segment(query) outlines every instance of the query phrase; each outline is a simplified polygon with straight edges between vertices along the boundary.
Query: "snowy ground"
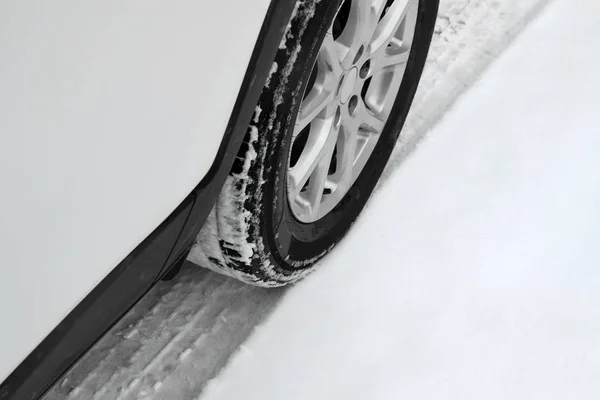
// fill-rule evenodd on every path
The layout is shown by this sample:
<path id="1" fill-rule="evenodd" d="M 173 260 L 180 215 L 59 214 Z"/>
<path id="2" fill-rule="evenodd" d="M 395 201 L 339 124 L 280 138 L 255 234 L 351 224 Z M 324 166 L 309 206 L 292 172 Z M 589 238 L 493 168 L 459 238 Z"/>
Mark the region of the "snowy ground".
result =
<path id="1" fill-rule="evenodd" d="M 442 314 L 451 322 L 449 310 L 435 308 L 441 303 L 458 310 L 466 299 L 449 296 L 461 293 L 463 279 L 478 284 L 473 268 L 485 257 L 484 250 L 499 239 L 497 230 L 510 231 L 510 215 L 494 214 L 505 225 L 485 235 L 477 231 L 477 223 L 492 223 L 488 208 L 504 199 L 515 207 L 521 203 L 509 196 L 514 184 L 508 172 L 526 162 L 524 153 L 538 142 L 517 142 L 514 131 L 504 141 L 490 128 L 500 126 L 498 121 L 488 123 L 472 138 L 459 116 L 461 105 L 438 128 L 430 130 L 459 96 L 465 91 L 548 1 L 544 0 L 442 0 L 440 16 L 426 73 L 399 146 L 378 195 L 347 241 L 323 265 L 323 271 L 290 291 L 253 288 L 188 265 L 174 282 L 160 283 L 49 392 L 45 399 L 195 399 L 251 333 L 273 310 L 277 310 L 243 348 L 251 349 L 246 355 L 242 351 L 207 394 L 207 398 L 266 398 L 323 398 L 325 392 L 336 398 L 345 390 L 356 390 L 345 382 L 365 383 L 365 390 L 377 379 L 396 387 L 394 378 L 409 366 L 396 364 L 406 356 L 414 363 L 433 361 L 416 353 L 428 342 L 442 347 L 430 330 L 439 330 L 443 321 L 420 317 Z M 286 350 L 290 340 L 299 350 L 301 344 L 310 345 L 305 354 L 320 368 L 302 362 Z M 360 267 L 354 264 L 345 267 L 352 247 L 372 256 Z M 461 188 L 467 183 L 494 179 L 498 173 L 498 193 L 491 193 L 490 185 Z M 539 175 L 536 179 L 562 179 L 580 164 L 570 162 L 561 168 L 563 176 Z M 521 251 L 517 242 L 506 242 L 509 251 L 502 256 L 507 263 Z M 481 338 L 464 356 L 470 357 L 492 339 Z M 413 157 L 406 158 L 425 135 L 433 135 Z M 491 72 L 461 103 L 469 102 L 489 79 Z M 373 242 L 373 226 L 388 226 L 380 238 Z M 291 332 L 279 326 L 292 312 L 299 312 L 290 321 Z M 569 146 L 558 133 L 555 140 L 542 145 Z M 346 282 L 331 283 L 345 271 L 353 271 Z M 398 215 L 381 220 L 393 202 Z M 396 260 L 388 254 L 390 248 L 407 252 Z M 449 261 L 434 265 L 432 250 Z M 515 103 L 512 98 L 487 106 L 496 108 Z M 494 116 L 509 121 L 512 110 L 504 110 Z M 495 173 L 492 160 L 509 162 Z M 302 390 L 320 383 L 318 376 L 326 383 L 310 393 Z M 496 323 L 493 314 L 480 323 L 492 326 Z M 450 344 L 460 332 L 449 330 L 447 340 Z M 473 285 L 466 294 L 479 301 Z M 535 164 L 547 174 L 557 169 Z M 508 318 L 506 309 L 495 309 L 497 315 Z M 378 335 L 383 322 L 390 335 Z M 524 186 L 533 176 L 518 176 Z M 403 221 L 402 225 L 389 227 L 389 220 Z M 351 360 L 357 360 L 355 370 L 346 368 Z M 339 359 L 339 349 L 353 350 Z M 340 322 L 329 331 L 324 329 L 330 322 Z M 525 279 L 514 290 L 528 288 Z M 294 310 L 302 302 L 308 305 L 305 310 Z M 519 235 L 528 231 L 517 223 Z M 517 269 L 521 264 L 511 262 L 509 267 Z M 530 248 L 541 250 L 542 241 Z M 451 354 L 439 352 L 451 362 Z M 275 307 L 287 292 L 281 307 Z M 497 89 L 488 88 L 485 97 Z M 430 289 L 436 296 L 424 296 Z M 331 358 L 319 358 L 331 351 Z M 359 390 L 354 398 L 364 398 Z M 357 294 L 366 297 L 359 303 Z M 488 365 L 472 364 L 477 369 Z M 437 285 L 431 278 L 443 280 Z M 377 349 L 391 352 L 387 356 Z M 420 332 L 424 339 L 414 337 Z M 284 392 L 289 385 L 295 389 Z"/>
<path id="2" fill-rule="evenodd" d="M 259 327 L 228 366 L 206 389 L 201 400 L 256 399 L 600 399 L 600 125 L 598 113 L 600 35 L 597 28 L 600 3 L 595 0 L 556 0 L 541 14 L 430 132 L 418 150 L 390 176 L 350 235 L 323 264 L 321 270 L 289 291 L 268 320 Z"/>

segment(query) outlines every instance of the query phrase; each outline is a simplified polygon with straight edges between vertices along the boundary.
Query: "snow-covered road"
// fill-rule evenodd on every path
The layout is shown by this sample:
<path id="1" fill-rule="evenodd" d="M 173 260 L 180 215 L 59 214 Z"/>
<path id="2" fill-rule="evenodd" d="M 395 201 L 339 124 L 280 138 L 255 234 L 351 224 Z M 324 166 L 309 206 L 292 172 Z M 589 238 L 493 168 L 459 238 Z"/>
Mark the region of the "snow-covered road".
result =
<path id="1" fill-rule="evenodd" d="M 436 399 L 600 399 L 600 125 L 598 114 L 600 34 L 597 28 L 600 4 L 597 0 L 556 0 L 541 14 L 430 132 L 416 152 L 390 176 L 349 236 L 322 265 L 322 269 L 287 293 L 269 319 L 259 327 L 218 378 L 210 383 L 201 400 Z"/>
<path id="2" fill-rule="evenodd" d="M 197 397 L 203 390 L 209 380 L 215 377 L 256 326 L 275 310 L 285 290 L 267 290 L 246 286 L 187 264 L 181 274 L 173 282 L 161 282 L 104 337 L 46 396 L 45 400 L 66 399 L 88 399 L 103 400 L 147 398 L 164 399 L 189 399 Z M 398 177 L 408 174 L 418 162 L 421 152 L 406 161 L 406 167 L 394 172 L 460 95 L 509 44 L 524 26 L 547 4 L 547 0 L 443 0 L 429 63 L 399 146 L 371 209 L 354 230 L 372 236 L 372 219 L 381 224 L 379 207 L 385 211 L 391 196 L 398 202 L 405 197 L 403 183 L 397 183 Z M 261 354 L 261 333 L 265 332 L 269 338 L 272 323 L 277 324 L 285 310 L 309 292 L 317 281 L 327 282 L 345 259 L 344 250 L 357 244 L 344 244 L 334 257 L 325 262 L 324 271 L 307 282 L 288 292 L 282 306 L 249 343 L 250 358 Z M 238 371 L 250 362 L 240 353 L 228 371 L 218 381 L 223 392 L 209 392 L 209 398 L 237 398 L 235 390 L 244 388 L 245 376 Z M 397 217 L 409 219 L 396 231 L 384 231 L 394 237 L 394 247 L 406 246 L 405 237 L 426 233 L 427 224 L 412 233 L 406 230 L 424 216 L 427 201 Z M 434 164 L 427 177 L 417 171 L 413 181 L 423 185 L 424 194 L 440 190 L 436 197 L 441 198 L 452 189 L 442 176 L 433 176 L 434 171 L 446 172 L 446 165 Z M 354 278 L 364 278 L 386 265 L 405 274 L 421 274 L 417 279 L 426 279 L 429 271 L 420 269 L 409 271 L 410 258 L 405 261 L 379 263 L 374 259 L 368 261 Z M 287 358 L 273 359 L 274 347 L 264 352 L 265 374 L 256 381 L 268 386 L 273 372 Z M 324 315 L 303 313 L 295 321 L 308 327 L 307 334 L 313 333 Z M 348 243 L 364 242 L 360 247 L 364 253 L 367 243 L 371 243 L 375 253 L 387 258 L 383 244 L 387 241 L 366 242 L 356 232 Z M 347 293 L 334 291 L 328 296 L 320 292 L 306 312 L 316 306 L 322 296 L 325 304 L 333 307 L 336 299 L 341 300 Z M 452 274 L 454 267 L 451 263 L 443 272 L 450 290 L 458 289 L 452 285 L 464 276 L 464 271 Z M 274 387 L 274 393 L 247 388 L 250 398 L 270 398 L 285 387 Z M 424 285 L 405 288 L 413 280 L 397 283 L 396 289 L 409 296 Z M 357 329 L 347 334 L 349 340 L 371 330 L 356 318 Z M 352 302 L 353 308 L 340 307 L 340 315 L 362 315 L 363 310 Z M 460 151 L 477 150 L 484 144 L 470 142 Z M 428 220 L 442 216 L 443 208 L 431 210 Z M 335 329 L 330 332 L 323 331 L 321 335 L 332 340 L 340 333 Z M 380 376 L 372 373 L 363 377 L 352 377 L 356 383 Z M 435 151 L 435 144 L 427 143 L 422 153 Z M 382 368 L 366 356 L 365 362 L 375 369 Z M 325 377 L 331 372 L 327 368 L 313 371 Z M 464 192 L 458 192 L 447 200 L 457 202 Z M 441 240 L 443 230 L 430 237 L 431 241 Z M 291 371 L 282 384 L 292 384 L 293 376 Z M 452 135 L 451 140 L 457 150 L 460 137 Z M 372 289 L 354 295 L 369 297 Z M 402 348 L 390 346 L 391 351 L 402 352 Z M 485 156 L 476 159 L 485 167 Z M 430 298 L 432 308 L 439 296 Z M 422 256 L 427 256 L 433 249 L 428 247 Z M 257 373 L 263 368 L 247 367 Z M 392 324 L 397 335 L 401 327 Z M 463 158 L 456 152 L 454 162 Z M 294 398 L 283 394 L 279 399 Z M 374 298 L 364 304 L 373 305 Z M 391 313 L 403 312 L 401 307 Z M 370 349 L 358 347 L 357 352 Z M 304 386 L 299 379 L 295 385 Z M 284 377 L 286 369 L 280 368 Z M 367 335 L 366 339 L 378 339 Z"/>

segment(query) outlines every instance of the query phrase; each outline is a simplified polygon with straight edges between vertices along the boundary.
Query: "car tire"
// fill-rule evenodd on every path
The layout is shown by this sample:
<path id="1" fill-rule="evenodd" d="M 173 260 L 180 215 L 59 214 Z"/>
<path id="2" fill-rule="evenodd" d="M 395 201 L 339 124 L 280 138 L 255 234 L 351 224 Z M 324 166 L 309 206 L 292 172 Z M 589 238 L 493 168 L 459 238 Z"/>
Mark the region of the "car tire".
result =
<path id="1" fill-rule="evenodd" d="M 189 255 L 189 261 L 249 283 L 262 286 L 280 286 L 299 280 L 313 270 L 316 262 L 328 253 L 345 235 L 365 205 L 386 165 L 408 113 L 424 67 L 437 15 L 438 0 L 384 0 L 385 6 L 376 23 L 391 21 L 395 3 L 412 7 L 411 22 L 400 22 L 403 35 L 410 35 L 411 43 L 402 36 L 383 44 L 382 57 L 400 54 L 402 45 L 407 53 L 404 63 L 400 77 L 393 75 L 389 66 L 376 70 L 371 64 L 371 47 L 357 46 L 359 40 L 346 33 L 351 25 L 353 34 L 370 25 L 359 20 L 378 0 L 307 0 L 298 1 L 236 161 L 209 217 Z M 334 98 L 301 132 L 298 126 L 305 112 L 302 106 L 323 93 L 332 94 Z M 379 115 L 384 123 L 376 133 L 374 124 L 364 123 L 360 113 L 354 114 L 359 106 L 367 119 L 374 114 L 379 102 L 383 104 Z M 296 167 L 301 161 L 313 169 L 309 176 L 296 179 Z M 359 153 L 357 135 L 347 139 L 348 126 L 355 126 L 365 143 Z M 336 139 L 327 133 L 327 144 L 315 145 L 319 140 L 318 132 L 330 132 L 337 128 Z M 385 37 L 385 29 L 379 27 L 371 37 Z M 330 90 L 324 90 L 331 74 L 333 83 Z M 367 146 L 369 154 L 357 162 Z M 339 69 L 332 54 L 339 56 Z M 382 66 L 390 61 L 377 58 Z M 349 173 L 341 167 L 343 159 Z M 319 154 L 313 159 L 304 154 Z M 389 94 L 393 82 L 397 87 Z M 409 23 L 412 32 L 406 33 Z"/>

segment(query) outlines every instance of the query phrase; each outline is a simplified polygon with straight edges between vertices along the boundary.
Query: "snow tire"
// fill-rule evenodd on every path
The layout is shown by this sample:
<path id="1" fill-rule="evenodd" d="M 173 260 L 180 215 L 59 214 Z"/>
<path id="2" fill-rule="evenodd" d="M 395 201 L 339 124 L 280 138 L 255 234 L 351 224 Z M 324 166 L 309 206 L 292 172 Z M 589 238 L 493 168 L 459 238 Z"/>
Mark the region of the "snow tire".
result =
<path id="1" fill-rule="evenodd" d="M 293 216 L 287 200 L 286 172 L 293 128 L 301 100 L 322 42 L 341 4 L 341 0 L 299 0 L 296 5 L 247 133 L 232 170 L 205 225 L 200 233 L 188 259 L 194 263 L 251 284 L 270 287 L 283 285 L 297 281 L 312 271 L 316 262 L 328 253 L 345 235 L 365 205 L 385 167 L 400 133 L 416 91 L 425 63 L 437 15 L 438 0 L 420 0 L 416 32 L 404 77 L 390 116 L 369 160 L 350 190 L 336 207 L 321 219 L 311 223 L 302 223 Z"/>

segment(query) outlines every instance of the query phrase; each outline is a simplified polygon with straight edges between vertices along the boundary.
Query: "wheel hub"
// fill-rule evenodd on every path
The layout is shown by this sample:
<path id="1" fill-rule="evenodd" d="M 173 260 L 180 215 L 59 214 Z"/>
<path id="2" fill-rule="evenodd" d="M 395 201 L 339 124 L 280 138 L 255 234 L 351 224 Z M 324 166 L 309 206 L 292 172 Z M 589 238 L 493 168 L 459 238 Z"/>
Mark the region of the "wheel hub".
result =
<path id="1" fill-rule="evenodd" d="M 342 7 L 345 11 L 342 19 L 339 13 L 331 26 L 336 26 L 336 38 L 331 27 L 324 39 L 313 70 L 316 78 L 312 87 L 307 88 L 296 119 L 290 154 L 299 154 L 288 167 L 287 179 L 289 204 L 293 214 L 300 222 L 311 223 L 327 215 L 347 194 L 369 159 L 387 120 L 400 88 L 413 41 L 417 18 L 419 0 L 344 0 Z"/>

